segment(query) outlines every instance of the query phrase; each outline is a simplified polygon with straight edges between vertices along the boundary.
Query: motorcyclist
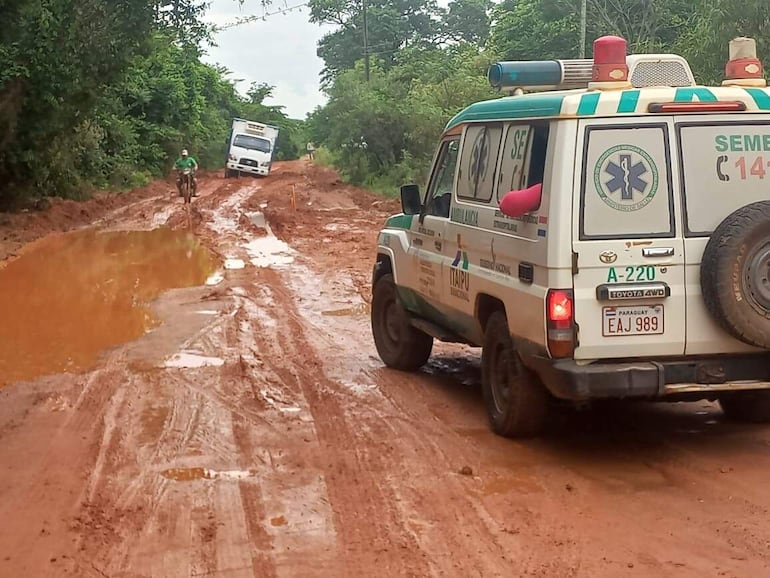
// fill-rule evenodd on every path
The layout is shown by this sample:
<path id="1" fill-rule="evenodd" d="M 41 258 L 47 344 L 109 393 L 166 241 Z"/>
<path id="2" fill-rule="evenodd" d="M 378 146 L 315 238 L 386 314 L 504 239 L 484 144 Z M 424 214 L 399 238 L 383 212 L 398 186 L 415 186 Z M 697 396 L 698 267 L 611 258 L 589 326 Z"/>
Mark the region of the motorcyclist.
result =
<path id="1" fill-rule="evenodd" d="M 187 169 L 192 170 L 192 196 L 197 196 L 197 180 L 195 174 L 198 168 L 198 164 L 194 157 L 190 156 L 187 150 L 185 148 L 181 153 L 181 157 L 176 160 L 174 167 L 178 171 L 177 186 L 179 194 L 182 197 L 182 172 Z"/>

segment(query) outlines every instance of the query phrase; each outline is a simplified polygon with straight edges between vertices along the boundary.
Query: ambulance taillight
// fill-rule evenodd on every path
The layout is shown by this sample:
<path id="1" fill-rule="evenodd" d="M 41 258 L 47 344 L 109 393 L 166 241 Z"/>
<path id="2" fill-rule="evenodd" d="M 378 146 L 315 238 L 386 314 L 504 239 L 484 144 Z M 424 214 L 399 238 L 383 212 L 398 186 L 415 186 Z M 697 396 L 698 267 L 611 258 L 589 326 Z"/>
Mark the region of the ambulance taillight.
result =
<path id="1" fill-rule="evenodd" d="M 572 290 L 563 290 L 549 290 L 546 297 L 547 335 L 548 349 L 552 358 L 570 358 L 574 352 L 575 344 L 574 298 Z"/>

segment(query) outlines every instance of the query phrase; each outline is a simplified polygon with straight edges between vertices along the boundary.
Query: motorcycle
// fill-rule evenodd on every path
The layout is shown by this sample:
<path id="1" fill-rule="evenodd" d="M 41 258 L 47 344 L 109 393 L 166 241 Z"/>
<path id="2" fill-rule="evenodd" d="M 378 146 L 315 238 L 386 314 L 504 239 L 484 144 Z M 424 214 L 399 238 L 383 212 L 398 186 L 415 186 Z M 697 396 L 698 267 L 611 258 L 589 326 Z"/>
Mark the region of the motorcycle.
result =
<path id="1" fill-rule="evenodd" d="M 181 183 L 181 192 L 184 199 L 184 204 L 190 204 L 193 193 L 193 173 L 191 169 L 185 169 L 180 171 Z"/>

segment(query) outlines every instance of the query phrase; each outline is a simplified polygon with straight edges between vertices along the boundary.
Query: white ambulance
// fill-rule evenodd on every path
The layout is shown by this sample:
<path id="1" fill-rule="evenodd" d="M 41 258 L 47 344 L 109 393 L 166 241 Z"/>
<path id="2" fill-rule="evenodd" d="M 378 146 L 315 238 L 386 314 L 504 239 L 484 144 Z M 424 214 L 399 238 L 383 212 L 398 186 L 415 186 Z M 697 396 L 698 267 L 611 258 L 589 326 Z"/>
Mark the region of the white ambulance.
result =
<path id="1" fill-rule="evenodd" d="M 372 326 L 376 347 L 386 366 L 413 371 L 428 361 L 434 339 L 482 346 L 482 388 L 493 431 L 509 437 L 540 433 L 555 399 L 579 403 L 600 399 L 718 400 L 728 417 L 751 422 L 770 421 L 770 98 L 752 39 L 733 40 L 723 86 L 697 86 L 686 60 L 674 55 L 626 55 L 626 41 L 605 36 L 594 43 L 594 61 L 501 62 L 490 68 L 490 82 L 514 95 L 471 105 L 449 121 L 438 148 L 425 193 L 421 195 L 416 184 L 401 187 L 403 213 L 390 218 L 380 234 L 373 277 Z"/>
<path id="2" fill-rule="evenodd" d="M 228 150 L 225 171 L 225 178 L 238 176 L 242 173 L 247 173 L 259 176 L 265 176 L 269 175 L 276 150 L 279 128 L 274 126 L 252 121 L 237 118 L 233 120 L 231 132 L 228 141 Z"/>

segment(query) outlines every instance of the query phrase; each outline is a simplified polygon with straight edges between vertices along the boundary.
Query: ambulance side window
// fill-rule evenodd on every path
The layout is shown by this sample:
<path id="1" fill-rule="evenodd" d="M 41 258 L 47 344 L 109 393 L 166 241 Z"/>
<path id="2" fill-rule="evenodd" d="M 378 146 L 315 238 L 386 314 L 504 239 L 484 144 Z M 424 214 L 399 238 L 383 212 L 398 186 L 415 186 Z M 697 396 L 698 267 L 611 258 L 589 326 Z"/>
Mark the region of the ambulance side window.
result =
<path id="1" fill-rule="evenodd" d="M 549 133 L 549 127 L 547 123 L 529 123 L 527 124 L 513 124 L 508 126 L 503 144 L 502 157 L 497 179 L 496 196 L 498 202 L 510 191 L 523 189 L 538 183 L 543 183 L 546 153 Z"/>
<path id="2" fill-rule="evenodd" d="M 683 204 L 687 236 L 709 237 L 725 216 L 746 205 L 768 199 L 768 174 L 770 170 L 770 123 L 763 121 L 750 121 L 740 124 L 734 121 L 729 123 L 682 123 L 678 125 L 679 143 L 683 181 Z"/>
<path id="3" fill-rule="evenodd" d="M 487 203 L 493 198 L 497 160 L 502 138 L 503 130 L 502 123 L 484 125 L 471 125 L 466 130 L 460 161 L 460 166 L 458 175 L 457 192 L 458 199 Z"/>
<path id="4" fill-rule="evenodd" d="M 458 159 L 459 145 L 459 138 L 455 138 L 442 143 L 437 165 L 430 184 L 427 196 L 426 214 L 434 216 L 449 217 L 452 192 Z"/>
<path id="5" fill-rule="evenodd" d="M 667 129 L 665 125 L 617 126 L 587 127 L 583 155 L 580 227 L 580 239 L 596 239 L 657 238 L 674 236 L 673 201 L 669 170 L 670 155 Z"/>

